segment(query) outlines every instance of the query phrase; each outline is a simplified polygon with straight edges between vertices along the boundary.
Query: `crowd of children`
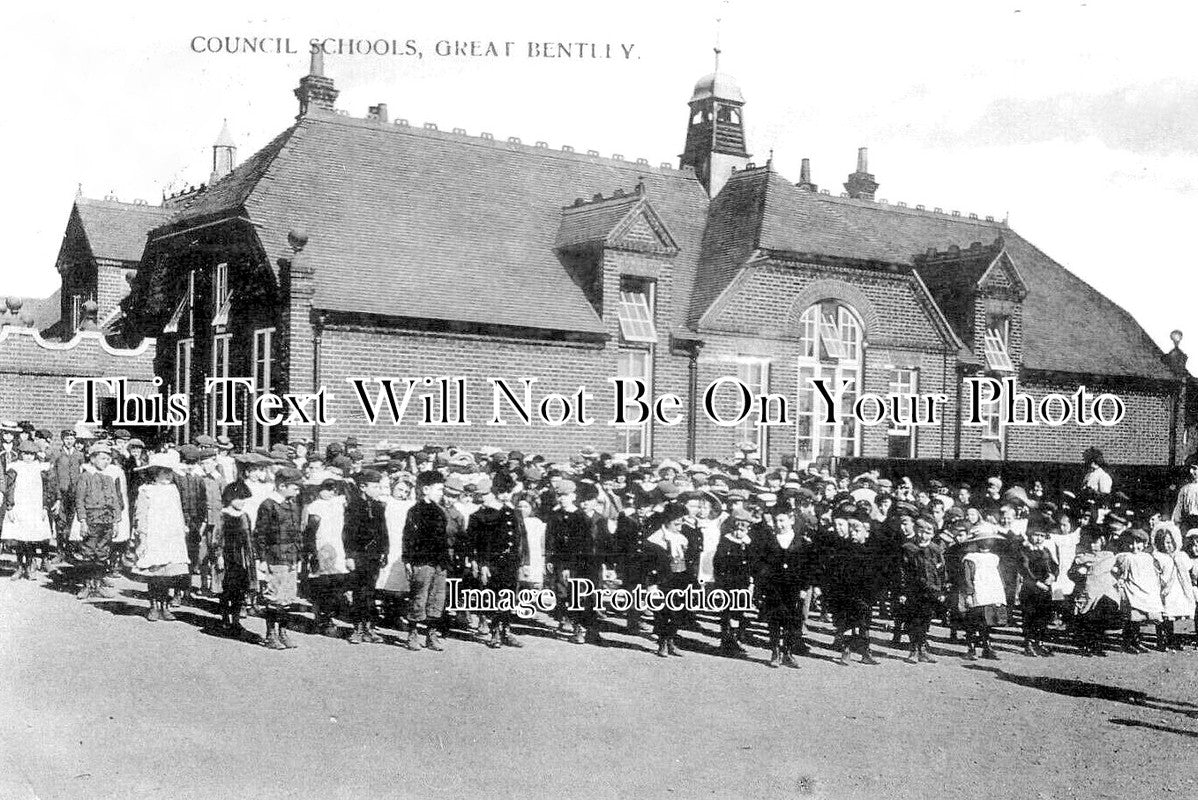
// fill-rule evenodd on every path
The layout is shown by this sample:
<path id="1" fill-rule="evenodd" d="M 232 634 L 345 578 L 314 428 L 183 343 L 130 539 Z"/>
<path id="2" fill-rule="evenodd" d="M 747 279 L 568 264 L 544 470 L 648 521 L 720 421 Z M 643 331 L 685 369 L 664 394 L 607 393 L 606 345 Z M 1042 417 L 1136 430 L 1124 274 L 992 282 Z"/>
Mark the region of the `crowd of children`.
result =
<path id="1" fill-rule="evenodd" d="M 525 624 L 552 625 L 573 642 L 603 644 L 602 629 L 644 635 L 647 612 L 634 606 L 620 622 L 592 602 L 568 606 L 570 578 L 651 592 L 690 587 L 752 590 L 757 611 L 727 610 L 718 615 L 720 654 L 744 658 L 754 619 L 766 629 L 770 666 L 800 666 L 795 657 L 810 654 L 808 623 L 817 615 L 833 624 L 836 661 L 847 665 L 854 650 L 865 664 L 878 664 L 870 634 L 876 612 L 890 621 L 891 645 L 904 649 L 908 663 L 935 662 L 928 631 L 939 618 L 953 643 L 964 633 L 964 658 L 999 659 L 993 633 L 1019 622 L 1026 657 L 1051 657 L 1058 651 L 1105 657 L 1117 629 L 1124 653 L 1147 653 L 1141 631 L 1151 622 L 1157 650 L 1181 649 L 1195 616 L 1198 575 L 1198 461 L 1187 462 L 1187 482 L 1160 508 L 1133 508 L 1112 486 L 1099 451 L 1086 451 L 1087 476 L 1075 490 L 1048 497 L 1041 485 L 1004 487 L 995 475 L 980 489 L 933 480 L 921 488 L 907 478 L 765 468 L 746 444 L 735 459 L 688 462 L 623 458 L 589 450 L 560 465 L 515 451 L 380 445 L 368 454 L 352 438 L 315 453 L 307 441 L 241 453 L 224 436 L 150 448 L 124 431 L 62 430 L 58 438 L 27 423 L 0 420 L 0 540 L 16 560 L 12 579 L 76 580 L 80 599 L 117 596 L 112 577 L 123 573 L 147 584 L 147 621 L 172 621 L 177 604 L 215 602 L 224 634 L 279 650 L 296 648 L 295 622 L 320 636 L 343 637 L 339 619 L 353 624 L 349 644 L 391 641 L 411 650 L 441 650 L 451 628 L 495 647 L 521 647 L 511 611 L 467 615 L 446 608 L 448 583 L 498 590 L 545 586 L 560 595 L 554 619 L 525 620 Z M 705 635 L 701 615 L 666 607 L 651 614 L 659 657 L 683 656 L 686 630 Z M 266 638 L 249 633 L 242 622 L 249 613 L 264 617 Z M 376 626 L 398 632 L 385 639 Z"/>

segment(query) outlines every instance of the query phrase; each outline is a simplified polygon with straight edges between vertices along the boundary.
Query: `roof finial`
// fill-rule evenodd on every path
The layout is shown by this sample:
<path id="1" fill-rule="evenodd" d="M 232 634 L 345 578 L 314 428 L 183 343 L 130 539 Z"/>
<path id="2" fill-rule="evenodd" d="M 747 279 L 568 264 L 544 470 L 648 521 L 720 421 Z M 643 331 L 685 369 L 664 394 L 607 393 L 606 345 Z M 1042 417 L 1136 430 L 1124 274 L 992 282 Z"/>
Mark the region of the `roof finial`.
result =
<path id="1" fill-rule="evenodd" d="M 79 198 L 83 197 L 82 183 L 78 181 L 77 186 L 76 198 Z"/>
<path id="2" fill-rule="evenodd" d="M 713 72 L 719 73 L 719 59 L 721 52 L 720 41 L 722 18 L 722 12 L 721 16 L 717 16 L 715 21 L 716 25 L 715 34 L 715 44 L 713 49 L 714 53 L 714 68 Z M 721 7 L 728 5 L 728 0 L 722 0 Z"/>

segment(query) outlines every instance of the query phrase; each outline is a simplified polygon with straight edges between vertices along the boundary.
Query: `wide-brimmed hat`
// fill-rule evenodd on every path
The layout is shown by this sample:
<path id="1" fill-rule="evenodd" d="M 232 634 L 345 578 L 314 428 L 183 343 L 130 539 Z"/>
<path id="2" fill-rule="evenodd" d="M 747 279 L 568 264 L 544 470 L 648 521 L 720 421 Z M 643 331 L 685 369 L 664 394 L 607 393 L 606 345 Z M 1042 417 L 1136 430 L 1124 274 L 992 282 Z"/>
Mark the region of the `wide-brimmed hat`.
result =
<path id="1" fill-rule="evenodd" d="M 146 464 L 136 467 L 137 472 L 157 468 L 175 471 L 180 467 L 180 457 L 177 450 L 167 451 L 169 452 L 155 453 L 151 453 Z"/>
<path id="2" fill-rule="evenodd" d="M 989 523 L 980 523 L 970 530 L 970 536 L 966 544 L 974 544 L 986 541 L 1004 541 L 1005 537 L 999 532 L 995 526 Z"/>
<path id="3" fill-rule="evenodd" d="M 0 432 L 18 433 L 21 429 L 17 422 L 10 419 L 0 419 Z"/>
<path id="4" fill-rule="evenodd" d="M 96 454 L 101 453 L 111 455 L 112 453 L 112 447 L 105 441 L 99 441 L 94 443 L 89 447 L 87 452 L 89 457 Z"/>
<path id="5" fill-rule="evenodd" d="M 1025 489 L 1021 486 L 1015 485 L 1007 489 L 1002 493 L 1001 498 L 1004 502 L 1016 502 L 1030 509 L 1035 509 L 1039 507 L 1039 503 L 1029 497 Z"/>
<path id="6" fill-rule="evenodd" d="M 23 440 L 17 447 L 17 452 L 21 454 L 29 453 L 30 454 L 36 455 L 41 452 L 40 448 L 31 440 Z"/>

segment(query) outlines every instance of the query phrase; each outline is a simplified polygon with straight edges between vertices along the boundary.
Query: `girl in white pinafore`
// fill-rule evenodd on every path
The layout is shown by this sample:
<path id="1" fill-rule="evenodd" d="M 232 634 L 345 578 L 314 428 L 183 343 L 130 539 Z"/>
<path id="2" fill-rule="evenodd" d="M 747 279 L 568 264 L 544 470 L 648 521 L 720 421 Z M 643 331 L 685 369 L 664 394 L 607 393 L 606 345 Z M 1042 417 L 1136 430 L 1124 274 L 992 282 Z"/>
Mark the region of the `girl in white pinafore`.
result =
<path id="1" fill-rule="evenodd" d="M 17 558 L 17 568 L 12 577 L 29 579 L 33 577 L 33 560 L 40 550 L 44 557 L 44 549 L 50 537 L 48 506 L 52 497 L 48 489 L 44 462 L 37 461 L 37 447 L 27 439 L 17 446 L 18 460 L 11 462 L 7 471 L 4 495 L 0 510 L 4 517 L 2 532 L 3 540 L 13 542 Z"/>
<path id="2" fill-rule="evenodd" d="M 1195 609 L 1195 592 L 1190 573 L 1191 562 L 1188 556 L 1177 547 L 1177 541 L 1181 539 L 1179 530 L 1171 522 L 1160 525 L 1153 531 L 1156 549 L 1153 555 L 1158 567 L 1162 589 L 1163 621 L 1157 625 L 1157 650 L 1183 650 L 1182 641 L 1175 636 L 1175 620 L 1193 618 Z"/>
<path id="3" fill-rule="evenodd" d="M 390 495 L 385 498 L 384 515 L 389 545 L 387 560 L 380 570 L 376 584 L 376 589 L 382 601 L 385 621 L 397 627 L 406 612 L 404 603 L 411 589 L 403 559 L 402 540 L 407 514 L 414 504 L 413 493 L 414 481 L 405 475 L 394 481 Z"/>
<path id="4" fill-rule="evenodd" d="M 349 571 L 344 545 L 346 499 L 342 492 L 343 482 L 335 478 L 327 478 L 319 487 L 317 497 L 303 509 L 302 525 L 312 553 L 307 589 L 314 615 L 314 626 L 320 634 L 335 638 L 340 635 L 333 618 L 346 589 Z"/>
<path id="5" fill-rule="evenodd" d="M 1118 553 L 1112 569 L 1121 598 L 1120 609 L 1124 620 L 1123 639 L 1123 650 L 1130 653 L 1144 653 L 1149 651 L 1141 642 L 1141 624 L 1147 621 L 1161 622 L 1164 611 L 1162 600 L 1162 588 L 1160 578 L 1160 567 L 1151 554 L 1145 551 L 1150 537 L 1145 530 L 1136 529 L 1129 532 L 1128 541 L 1130 552 Z"/>
<path id="6" fill-rule="evenodd" d="M 135 517 L 137 561 L 134 570 L 147 579 L 151 604 L 147 617 L 149 621 L 171 621 L 175 619 L 169 608 L 170 590 L 175 586 L 190 586 L 190 562 L 186 539 L 188 527 L 184 518 L 179 490 L 173 480 L 174 472 L 169 460 L 162 454 L 152 454 L 148 465 L 138 468 L 151 471 L 150 480 L 139 487 Z"/>
<path id="7" fill-rule="evenodd" d="M 976 660 L 976 645 L 982 645 L 982 657 L 991 660 L 999 660 L 990 643 L 990 627 L 1007 624 L 1006 592 L 999 568 L 1000 557 L 992 551 L 996 543 L 1004 539 L 992 524 L 982 522 L 974 527 L 966 544 L 968 551 L 962 560 L 962 593 L 966 606 L 965 618 L 966 624 L 967 659 Z"/>

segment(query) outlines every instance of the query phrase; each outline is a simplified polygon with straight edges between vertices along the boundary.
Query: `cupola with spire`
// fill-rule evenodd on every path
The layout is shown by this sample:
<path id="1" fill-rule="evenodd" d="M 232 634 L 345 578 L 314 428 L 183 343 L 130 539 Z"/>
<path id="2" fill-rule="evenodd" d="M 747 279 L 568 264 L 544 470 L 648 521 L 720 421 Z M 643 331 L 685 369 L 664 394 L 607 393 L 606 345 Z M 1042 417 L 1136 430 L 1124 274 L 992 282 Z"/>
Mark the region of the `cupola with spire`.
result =
<path id="1" fill-rule="evenodd" d="M 742 111 L 745 100 L 734 78 L 719 71 L 719 47 L 715 51 L 715 71 L 696 82 L 689 104 L 690 110 L 684 153 L 680 157 L 680 167 L 691 166 L 710 196 L 715 197 L 736 169 L 743 169 L 748 163 L 749 155 L 746 150 Z"/>
<path id="2" fill-rule="evenodd" d="M 236 165 L 236 146 L 229 131 L 226 118 L 222 123 L 222 127 L 218 136 L 212 147 L 213 152 L 212 169 L 209 181 L 209 185 L 213 184 L 232 171 Z"/>
<path id="3" fill-rule="evenodd" d="M 301 79 L 299 85 L 293 92 L 299 101 L 299 117 L 318 111 L 332 113 L 335 109 L 334 105 L 339 92 L 335 87 L 333 80 L 324 75 L 324 55 L 322 50 L 316 48 L 311 55 L 309 74 Z"/>

